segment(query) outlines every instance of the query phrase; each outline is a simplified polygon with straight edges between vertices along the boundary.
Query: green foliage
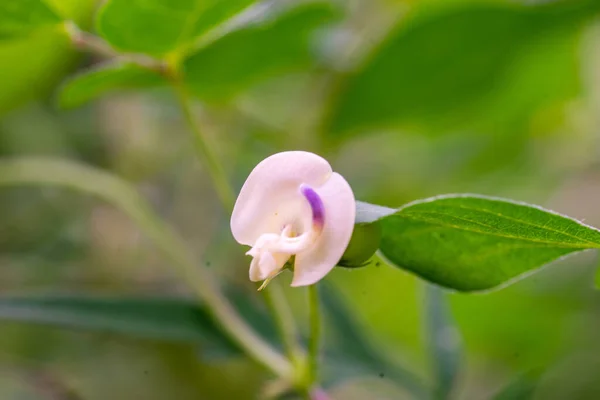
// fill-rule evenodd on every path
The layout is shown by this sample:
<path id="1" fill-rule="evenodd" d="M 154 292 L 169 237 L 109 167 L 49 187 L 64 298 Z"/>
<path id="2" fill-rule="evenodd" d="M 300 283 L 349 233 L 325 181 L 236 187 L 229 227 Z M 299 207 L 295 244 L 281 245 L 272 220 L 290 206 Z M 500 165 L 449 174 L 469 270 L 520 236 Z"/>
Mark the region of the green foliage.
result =
<path id="1" fill-rule="evenodd" d="M 418 399 L 425 398 L 428 390 L 417 376 L 390 361 L 381 348 L 373 344 L 366 332 L 365 326 L 361 325 L 352 312 L 348 309 L 340 295 L 331 285 L 325 285 L 321 291 L 323 307 L 325 311 L 325 315 L 331 323 L 331 328 L 333 332 L 331 346 L 327 346 L 326 351 L 327 356 L 325 365 L 327 378 L 331 385 L 352 377 L 364 375 L 376 377 L 386 377 L 400 384 Z"/>
<path id="2" fill-rule="evenodd" d="M 266 16 L 262 20 L 234 30 L 202 47 L 184 61 L 185 82 L 193 94 L 205 100 L 214 101 L 223 101 L 228 99 L 261 80 L 280 74 L 304 69 L 313 64 L 315 51 L 312 40 L 317 30 L 335 21 L 339 16 L 339 11 L 330 4 L 322 1 L 302 3 L 294 7 L 285 7 L 281 10 L 277 10 Z"/>
<path id="3" fill-rule="evenodd" d="M 71 77 L 64 83 L 59 92 L 58 99 L 59 106 L 63 108 L 71 108 L 76 107 L 112 91 L 121 90 L 141 89 L 160 85 L 166 82 L 159 74 L 131 63 L 109 63 L 91 69 Z"/>
<path id="4" fill-rule="evenodd" d="M 17 32 L 13 30 L 14 35 L 6 40 L 0 40 L 0 76 L 2 80 L 0 87 L 0 114 L 17 107 L 27 101 L 54 90 L 55 84 L 65 75 L 65 70 L 73 61 L 75 52 L 70 43 L 64 30 L 59 28 L 55 20 L 27 32 L 24 30 L 34 27 L 30 25 L 19 28 L 22 36 L 16 37 Z M 65 18 L 84 24 L 91 11 L 94 0 L 55 0 L 46 3 L 52 5 L 51 10 L 55 10 Z M 29 3 L 32 8 L 51 8 L 47 6 L 35 6 L 36 2 L 16 0 L 1 1 L 0 7 L 14 7 L 15 12 L 24 13 L 22 18 L 28 21 L 30 10 L 21 6 Z M 11 14 L 6 14 L 0 10 L 0 20 Z M 16 21 L 12 19 L 6 26 L 15 26 Z M 7 22 L 0 22 L 0 26 Z"/>
<path id="5" fill-rule="evenodd" d="M 505 101 L 509 92 L 509 99 L 519 98 L 518 113 L 534 109 L 541 104 L 546 104 L 573 92 L 572 87 L 578 83 L 572 80 L 578 71 L 572 68 L 577 53 L 554 51 L 560 58 L 549 64 L 551 69 L 531 71 L 524 62 L 522 72 L 515 68 L 524 60 L 530 60 L 538 52 L 543 55 L 560 45 L 547 39 L 560 32 L 561 38 L 580 31 L 584 21 L 599 11 L 597 2 L 580 0 L 571 4 L 556 3 L 531 7 L 505 3 L 462 4 L 421 13 L 416 12 L 406 20 L 373 51 L 371 57 L 343 82 L 330 116 L 330 131 L 335 135 L 356 134 L 370 129 L 411 124 L 457 123 L 462 124 L 480 120 L 477 115 L 485 111 L 490 114 L 488 119 L 501 117 L 498 113 L 514 112 L 515 105 Z M 527 74 L 525 79 L 520 79 L 523 73 Z"/>
<path id="6" fill-rule="evenodd" d="M 68 188 L 100 197 L 125 212 L 131 218 L 154 235 L 159 235 L 154 214 L 143 198 L 125 181 L 100 170 L 67 160 L 34 157 L 28 158 L 24 157 L 0 161 L 0 186 L 50 185 Z"/>
<path id="7" fill-rule="evenodd" d="M 493 400 L 529 400 L 535 397 L 534 396 L 539 382 L 539 377 L 532 376 L 532 374 L 524 374 L 519 376 L 499 391 L 493 396 Z"/>
<path id="8" fill-rule="evenodd" d="M 172 263 L 181 266 L 188 265 L 190 269 L 185 272 L 191 274 L 196 267 L 190 260 L 189 254 L 177 235 L 169 229 L 131 185 L 115 176 L 94 168 L 70 161 L 31 157 L 23 158 L 0 161 L 0 186 L 26 186 L 30 185 L 53 186 L 68 188 L 103 199 L 121 210 L 136 223 L 139 227 L 154 243 Z M 235 293 L 231 293 L 230 297 L 234 298 L 243 314 L 254 320 L 260 320 L 260 312 Z M 273 337 L 273 325 L 263 324 L 262 334 L 269 339 Z M 207 286 L 204 288 L 207 292 L 213 288 Z M 225 301 L 219 296 L 218 301 Z M 206 294 L 200 292 L 200 297 Z M 239 321 L 244 321 L 241 316 Z M 217 350 L 216 353 L 224 353 Z"/>
<path id="9" fill-rule="evenodd" d="M 218 347 L 230 352 L 238 350 L 235 346 L 225 338 L 211 320 L 207 311 L 196 302 L 172 298 L 133 298 L 81 295 L 52 295 L 6 296 L 0 298 L 0 318 L 4 320 L 53 325 L 65 328 L 91 330 L 97 332 L 119 334 L 159 340 L 204 344 Z"/>
<path id="10" fill-rule="evenodd" d="M 563 256 L 582 250 L 600 248 L 600 231 L 579 222 L 532 205 L 500 199 L 468 195 L 451 195 L 436 197 L 411 203 L 390 214 L 389 210 L 374 209 L 374 213 L 380 213 L 383 232 L 381 252 L 393 263 L 439 285 L 463 291 L 486 290 L 508 282 Z"/>
<path id="11" fill-rule="evenodd" d="M 198 38 L 207 33 L 213 28 L 217 27 L 230 18 L 234 18 L 240 15 L 243 11 L 258 2 L 255 0 L 230 0 L 226 1 L 216 0 L 203 0 L 198 2 L 199 6 L 197 16 L 192 26 L 190 38 Z"/>
<path id="12" fill-rule="evenodd" d="M 97 28 L 100 34 L 117 49 L 130 52 L 139 52 L 162 56 L 188 43 L 195 37 L 225 20 L 251 4 L 254 0 L 235 0 L 229 1 L 207 0 L 107 0 L 99 12 L 97 20 Z"/>
<path id="13" fill-rule="evenodd" d="M 105 48 L 103 41 L 75 42 L 93 53 L 84 66 L 106 56 L 138 62 L 98 64 L 65 82 L 57 101 L 64 108 L 75 107 L 112 91 L 149 88 L 169 82 L 209 104 L 242 99 L 231 108 L 205 107 L 207 137 L 218 140 L 228 174 L 251 167 L 244 163 L 283 146 L 314 147 L 316 153 L 329 153 L 312 128 L 323 124 L 332 136 L 345 140 L 358 133 L 381 128 L 407 128 L 412 133 L 434 133 L 440 137 L 397 134 L 388 152 L 371 151 L 371 139 L 345 143 L 340 159 L 359 154 L 366 162 L 344 164 L 345 175 L 359 194 L 367 193 L 387 204 L 451 190 L 474 190 L 479 179 L 494 190 L 518 191 L 526 185 L 533 198 L 539 195 L 525 176 L 505 188 L 499 177 L 486 175 L 494 169 L 513 179 L 510 168 L 521 160 L 536 172 L 544 169 L 538 158 L 567 159 L 579 168 L 585 164 L 571 148 L 557 155 L 539 143 L 557 138 L 571 145 L 578 140 L 558 136 L 565 113 L 565 100 L 579 93 L 584 78 L 580 42 L 582 27 L 600 11 L 598 0 L 560 0 L 523 6 L 517 2 L 427 1 L 394 1 L 409 9 L 390 32 L 379 31 L 383 40 L 349 73 L 319 67 L 319 50 L 330 60 L 352 51 L 356 36 L 360 45 L 370 42 L 368 24 L 387 23 L 389 2 L 360 2 L 350 5 L 332 46 L 317 47 L 341 14 L 334 1 L 174 0 L 108 0 L 100 2 L 96 30 L 114 49 Z M 484 290 L 511 282 L 553 260 L 581 250 L 600 248 L 600 232 L 569 218 L 526 204 L 482 196 L 453 195 L 420 200 L 397 209 L 357 202 L 356 230 L 340 264 L 347 267 L 374 266 L 352 271 L 337 269 L 327 280 L 343 279 L 344 300 L 326 283 L 322 292 L 330 336 L 322 358 L 325 389 L 349 377 L 369 377 L 384 384 L 397 383 L 417 398 L 452 397 L 463 354 L 447 302 L 450 297 L 470 352 L 491 353 L 507 364 L 555 362 L 572 315 L 593 303 L 583 290 L 565 296 L 562 278 L 545 285 L 521 285 L 483 297 L 450 296 L 437 287 L 427 286 L 425 303 L 416 302 L 413 291 L 420 281 L 395 269 L 379 268 L 383 256 L 396 265 L 434 283 L 462 291 Z M 58 116 L 42 103 L 43 122 L 24 119 L 27 129 L 12 133 L 9 122 L 0 124 L 3 144 L 8 132 L 46 154 L 57 152 L 43 137 L 59 138 L 62 130 L 72 130 L 82 142 L 82 133 L 110 130 L 123 122 L 143 126 L 130 137 L 111 136 L 106 166 L 117 169 L 129 146 L 142 146 L 151 161 L 167 153 L 174 154 L 166 172 L 145 183 L 158 213 L 134 187 L 110 173 L 72 162 L 38 158 L 0 160 L 0 186 L 59 186 L 99 197 L 123 211 L 166 257 L 156 262 L 179 268 L 182 277 L 205 303 L 159 297 L 148 298 L 63 295 L 0 297 L 0 319 L 185 343 L 204 345 L 202 356 L 239 354 L 242 349 L 262 363 L 282 365 L 271 370 L 286 379 L 273 323 L 247 293 L 213 290 L 211 268 L 199 268 L 196 255 L 209 254 L 220 278 L 239 276 L 240 259 L 207 218 L 214 210 L 203 180 L 179 178 L 189 163 L 181 158 L 180 136 L 157 134 L 172 126 L 173 111 L 156 96 L 145 100 L 161 107 L 134 107 L 135 115 L 108 107 L 100 115 L 117 116 L 107 129 L 101 120 L 71 126 L 66 120 L 91 120 L 92 107 Z M 89 265 L 97 261 L 119 270 L 117 279 L 102 269 L 102 284 L 129 277 L 117 264 L 130 265 L 134 244 L 125 243 L 111 255 L 105 232 L 128 235 L 130 229 L 95 211 L 96 202 L 78 198 L 82 205 L 64 200 L 70 195 L 60 190 L 21 188 L 4 199 L 7 232 L 0 256 L 8 287 L 48 266 Z M 56 76 L 68 68 L 73 45 L 60 23 L 70 19 L 86 30 L 85 18 L 75 12 L 82 0 L 8 0 L 0 5 L 0 112 L 55 86 Z M 538 381 L 530 378 L 510 384 L 496 398 L 531 398 Z M 581 135 L 590 117 L 585 99 L 572 106 L 578 127 L 567 132 Z M 388 167 L 411 172 L 401 185 L 392 186 L 381 172 Z M 206 242 L 191 251 L 169 225 L 180 225 L 187 237 Z M 20 269 L 32 258 L 44 259 L 33 272 L 13 274 L 15 259 Z M 263 377 L 244 376 L 249 398 Z M 251 345 L 226 339 L 241 330 Z M 229 366 L 218 372 L 214 387 L 223 386 Z M 276 77 L 250 97 L 239 94 Z M 420 382 L 429 365 L 432 370 L 430 388 Z M 47 268 L 60 283 L 64 268 Z M 90 139 L 90 157 L 101 152 Z M 392 136 L 374 137 L 378 147 Z M 216 314 L 224 325 L 214 324 L 208 313 Z M 194 353 L 190 376 L 200 364 Z M 396 358 L 411 366 L 410 372 L 397 365 Z M 418 330 L 417 319 L 422 317 L 426 329 Z M 194 197 L 191 215 L 184 206 Z M 284 74 L 302 72 L 302 80 Z M 77 274 L 87 275 L 91 269 L 77 269 Z M 145 132 L 145 121 L 157 131 Z M 305 312 L 303 301 L 294 311 Z M 7 328 L 26 329 L 18 323 Z"/>
<path id="14" fill-rule="evenodd" d="M 433 367 L 436 386 L 436 398 L 441 399 L 449 399 L 460 369 L 463 355 L 460 334 L 455 324 L 450 311 L 447 295 L 438 287 L 431 285 L 425 286 L 426 318 L 426 327 L 427 347 L 431 355 L 431 362 Z"/>
<path id="15" fill-rule="evenodd" d="M 62 20 L 43 0 L 5 0 L 0 3 L 0 40 L 14 38 L 24 36 L 41 27 L 56 25 Z"/>

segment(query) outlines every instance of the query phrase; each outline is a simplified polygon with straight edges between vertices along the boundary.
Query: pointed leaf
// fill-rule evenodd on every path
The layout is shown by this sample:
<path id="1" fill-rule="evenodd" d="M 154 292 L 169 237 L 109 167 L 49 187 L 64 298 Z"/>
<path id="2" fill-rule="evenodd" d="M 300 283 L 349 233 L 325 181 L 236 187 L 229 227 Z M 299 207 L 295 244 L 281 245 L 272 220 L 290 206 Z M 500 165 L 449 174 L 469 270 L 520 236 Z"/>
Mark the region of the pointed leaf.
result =
<path id="1" fill-rule="evenodd" d="M 475 195 L 446 195 L 413 202 L 402 207 L 394 214 L 385 216 L 380 220 L 383 232 L 380 250 L 387 259 L 400 268 L 406 269 L 432 282 L 449 288 L 465 291 L 490 289 L 513 281 L 518 277 L 531 272 L 554 260 L 578 251 L 600 248 L 600 231 L 575 220 L 536 206 L 509 200 Z"/>
<path id="2" fill-rule="evenodd" d="M 51 295 L 21 296 L 8 296 L 0 297 L 0 319 L 7 321 L 16 321 L 57 326 L 72 329 L 80 329 L 170 341 L 210 344 L 231 352 L 237 352 L 237 347 L 227 339 L 215 325 L 204 308 L 190 301 L 172 298 L 133 298 L 81 295 Z"/>
<path id="3" fill-rule="evenodd" d="M 94 68 L 71 77 L 64 83 L 59 92 L 58 99 L 59 106 L 63 108 L 71 108 L 76 107 L 112 91 L 121 90 L 139 89 L 157 86 L 166 83 L 160 75 L 156 73 L 133 64 L 111 63 Z"/>
<path id="4" fill-rule="evenodd" d="M 338 17 L 338 10 L 326 2 L 308 2 L 292 7 L 284 7 L 284 10 L 275 11 L 266 16 L 263 20 L 236 30 L 214 40 L 194 53 L 184 62 L 185 80 L 192 93 L 205 100 L 220 101 L 226 100 L 255 83 L 275 75 L 303 69 L 312 64 L 314 60 L 312 40 L 317 29 L 326 26 Z"/>
<path id="5" fill-rule="evenodd" d="M 55 25 L 61 22 L 61 18 L 42 0 L 2 0 L 0 3 L 0 40 L 20 37 L 25 36 L 36 29 L 44 26 Z"/>
<path id="6" fill-rule="evenodd" d="M 501 99 L 504 87 L 514 88 L 510 79 L 522 74 L 511 69 L 519 60 L 530 56 L 531 48 L 544 52 L 559 45 L 553 42 L 543 42 L 558 32 L 564 37 L 581 31 L 581 27 L 600 11 L 600 3 L 593 0 L 577 0 L 569 2 L 555 2 L 533 6 L 493 2 L 478 4 L 469 2 L 435 8 L 428 7 L 401 20 L 399 26 L 375 49 L 370 57 L 343 83 L 332 108 L 328 130 L 337 137 L 401 125 L 430 124 L 447 120 L 464 122 L 475 114 L 474 108 L 487 106 L 497 96 Z M 561 85 L 553 92 L 556 82 L 567 82 L 569 93 L 577 89 L 577 78 L 563 73 L 572 70 L 571 65 L 577 65 L 576 50 L 566 52 L 565 66 L 548 70 L 538 66 L 528 81 L 519 82 L 521 93 L 516 93 L 509 99 L 531 95 L 534 104 L 523 103 L 522 107 L 536 107 L 542 102 L 564 97 L 565 85 Z M 536 49 L 537 42 L 546 44 Z M 538 97 L 541 91 L 545 97 Z"/>
<path id="7" fill-rule="evenodd" d="M 180 46 L 189 43 L 193 38 L 202 34 L 207 30 L 221 23 L 238 12 L 252 4 L 256 0 L 135 0 L 107 0 L 99 12 L 97 20 L 97 29 L 104 38 L 116 48 L 125 51 L 146 53 L 160 56 L 176 49 Z"/>

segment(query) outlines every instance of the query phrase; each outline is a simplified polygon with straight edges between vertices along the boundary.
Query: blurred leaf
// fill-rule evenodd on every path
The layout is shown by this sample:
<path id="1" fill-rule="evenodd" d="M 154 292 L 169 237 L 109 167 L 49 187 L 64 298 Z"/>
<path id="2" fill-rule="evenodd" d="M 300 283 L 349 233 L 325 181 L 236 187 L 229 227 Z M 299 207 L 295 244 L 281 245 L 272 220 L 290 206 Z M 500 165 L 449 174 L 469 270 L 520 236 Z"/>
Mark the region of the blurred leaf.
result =
<path id="1" fill-rule="evenodd" d="M 123 51 L 149 53 L 155 55 L 163 55 L 171 51 L 212 27 L 220 23 L 251 4 L 255 0 L 230 0 L 226 1 L 212 0 L 107 0 L 99 12 L 97 22 L 97 30 L 105 39 L 115 47 Z"/>
<path id="2" fill-rule="evenodd" d="M 12 40 L 0 40 L 0 74 L 2 81 L 0 88 L 0 115 L 6 111 L 16 108 L 25 102 L 53 90 L 57 82 L 62 78 L 65 71 L 74 60 L 76 53 L 64 29 L 58 29 L 54 26 L 46 25 L 24 37 Z M 80 24 L 84 25 L 92 10 L 95 0 L 54 0 L 49 3 L 63 16 Z M 1 4 L 18 3 L 22 0 L 1 0 Z"/>
<path id="3" fill-rule="evenodd" d="M 332 383 L 342 379 L 347 379 L 358 376 L 367 375 L 383 377 L 387 377 L 407 390 L 417 398 L 425 398 L 427 391 L 419 378 L 409 371 L 394 364 L 384 355 L 380 349 L 372 345 L 368 337 L 363 333 L 364 329 L 353 316 L 339 295 L 331 285 L 323 284 L 324 288 L 320 292 L 326 316 L 334 333 L 334 342 L 330 351 L 326 351 L 324 368 Z"/>
<path id="4" fill-rule="evenodd" d="M 433 123 L 448 119 L 463 124 L 477 114 L 477 107 L 486 107 L 489 100 L 502 93 L 505 88 L 505 79 L 513 65 L 522 57 L 530 57 L 532 45 L 559 30 L 578 32 L 585 21 L 599 11 L 598 1 L 578 0 L 534 6 L 522 6 L 506 3 L 470 4 L 441 8 L 435 12 L 416 13 L 405 21 L 375 50 L 370 58 L 342 84 L 332 109 L 329 123 L 330 132 L 335 135 L 351 134 L 371 129 L 388 127 L 396 124 Z M 518 86 L 527 93 L 531 92 L 527 87 L 544 88 L 544 98 L 536 101 L 546 101 L 554 95 L 548 93 L 555 85 L 556 77 L 554 73 L 540 74 L 539 66 L 524 87 Z M 547 83 L 547 88 L 538 81 L 543 77 Z M 570 57 L 577 57 L 577 52 L 573 51 Z M 561 85 L 558 90 L 561 95 L 564 91 Z M 572 77 L 564 77 L 571 83 Z"/>
<path id="5" fill-rule="evenodd" d="M 142 196 L 137 192 L 133 186 L 118 177 L 97 169 L 75 162 L 44 158 L 25 157 L 0 161 L 0 186 L 50 185 L 68 188 L 99 197 L 109 202 L 127 215 L 164 255 L 174 268 L 179 268 L 179 273 L 186 277 L 198 296 L 209 302 L 220 304 L 224 309 L 229 307 L 228 299 L 216 288 L 210 284 L 211 276 L 196 265 L 194 256 L 190 253 L 183 241 L 153 210 Z M 273 357 L 281 357 L 257 335 L 251 329 L 245 335 L 251 335 L 255 352 L 271 352 Z M 246 327 L 242 318 L 236 313 L 230 313 L 227 317 L 241 329 Z"/>
<path id="6" fill-rule="evenodd" d="M 50 262 L 54 261 L 63 264 L 80 256 L 87 251 L 87 244 L 85 240 L 85 234 L 75 235 L 70 234 L 83 214 L 89 213 L 89 209 L 76 199 L 56 193 L 49 193 L 45 196 L 28 188 L 13 188 L 9 190 L 3 190 L 0 194 L 0 252 L 3 256 L 40 263 L 40 258 L 44 262 Z"/>
<path id="7" fill-rule="evenodd" d="M 26 35 L 38 28 L 50 25 L 55 25 L 61 22 L 61 18 L 42 0 L 3 0 L 0 4 L 0 40 L 5 39 L 9 39 Z"/>
<path id="8" fill-rule="evenodd" d="M 528 400 L 533 399 L 538 385 L 538 378 L 525 374 L 518 377 L 496 393 L 493 397 L 493 400 Z"/>
<path id="9" fill-rule="evenodd" d="M 322 2 L 304 2 L 292 8 L 284 6 L 284 11 L 273 13 L 262 20 L 233 31 L 207 44 L 184 61 L 185 81 L 193 94 L 206 100 L 223 101 L 233 96 L 242 90 L 261 80 L 275 75 L 302 69 L 310 66 L 314 58 L 311 42 L 316 31 L 335 20 L 340 12 L 329 3 Z"/>
<path id="10" fill-rule="evenodd" d="M 235 308 L 253 327 L 260 335 L 273 345 L 283 350 L 283 346 L 281 345 L 278 331 L 271 317 L 261 303 L 256 304 L 250 296 L 256 297 L 254 291 L 250 292 L 244 291 L 240 287 L 230 286 L 225 289 L 226 296 L 231 302 Z"/>
<path id="11" fill-rule="evenodd" d="M 128 298 L 81 295 L 45 295 L 43 296 L 22 296 L 0 297 L 0 319 L 40 324 L 46 324 L 75 329 L 81 329 L 134 336 L 153 339 L 198 343 L 223 348 L 231 352 L 236 350 L 236 346 L 229 341 L 213 323 L 207 311 L 197 304 L 190 301 L 171 298 Z"/>
<path id="12" fill-rule="evenodd" d="M 134 221 L 152 238 L 158 241 L 174 241 L 174 238 L 165 239 L 161 227 L 157 226 L 160 222 L 145 200 L 136 192 L 134 188 L 125 181 L 104 171 L 75 162 L 66 160 L 41 157 L 20 157 L 0 160 L 0 186 L 50 185 L 59 186 L 76 190 L 99 197 L 106 200 L 123 211 Z"/>
<path id="13" fill-rule="evenodd" d="M 434 368 L 434 373 L 436 385 L 436 399 L 446 399 L 450 398 L 459 370 L 461 362 L 462 352 L 460 334 L 453 320 L 445 294 L 439 287 L 432 285 L 426 285 L 425 289 L 426 301 L 426 336 L 428 340 L 428 346 L 431 356 L 431 362 Z"/>
<path id="14" fill-rule="evenodd" d="M 232 17 L 237 13 L 257 2 L 256 0 L 229 0 L 225 1 L 221 0 L 204 0 L 199 2 L 201 5 L 201 11 L 194 22 L 191 31 L 191 38 L 198 37 L 212 28 Z"/>
<path id="15" fill-rule="evenodd" d="M 76 107 L 103 95 L 110 91 L 128 89 L 139 89 L 161 85 L 165 82 L 163 78 L 156 73 L 133 64 L 125 63 L 108 63 L 69 78 L 63 85 L 60 90 L 58 97 L 59 106 L 65 108 L 71 108 Z"/>
<path id="16" fill-rule="evenodd" d="M 413 202 L 401 207 L 396 213 L 382 218 L 383 237 L 380 250 L 386 258 L 397 266 L 410 271 L 436 284 L 463 291 L 469 291 L 489 289 L 507 283 L 524 274 L 531 272 L 552 261 L 569 254 L 587 249 L 600 249 L 600 231 L 569 218 L 535 206 L 503 199 L 472 195 L 446 195 Z"/>
<path id="17" fill-rule="evenodd" d="M 138 338 L 152 339 L 173 342 L 181 342 L 202 345 L 201 357 L 206 360 L 227 358 L 243 354 L 237 345 L 228 339 L 219 326 L 214 323 L 209 311 L 201 304 L 190 300 L 167 297 L 118 297 L 106 295 L 50 294 L 46 295 L 25 295 L 0 297 L 0 320 L 49 325 L 64 328 L 132 336 Z M 238 290 L 230 287 L 227 293 L 233 297 L 236 310 L 260 332 L 269 341 L 276 343 L 278 338 L 272 322 L 265 313 Z"/>

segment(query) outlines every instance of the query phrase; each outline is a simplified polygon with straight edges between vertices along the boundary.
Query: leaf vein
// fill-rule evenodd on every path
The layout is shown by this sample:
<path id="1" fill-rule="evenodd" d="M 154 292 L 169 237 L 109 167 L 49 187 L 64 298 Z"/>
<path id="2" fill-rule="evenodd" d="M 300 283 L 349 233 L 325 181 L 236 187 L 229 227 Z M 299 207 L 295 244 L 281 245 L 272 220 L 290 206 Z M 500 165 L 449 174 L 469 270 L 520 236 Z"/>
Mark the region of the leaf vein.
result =
<path id="1" fill-rule="evenodd" d="M 582 248 L 582 245 L 587 243 L 579 243 L 573 243 L 568 245 L 555 242 L 551 242 L 530 238 L 515 236 L 499 232 L 484 232 L 486 231 L 441 222 L 430 218 L 423 217 L 419 217 L 416 213 L 412 212 L 413 215 L 400 213 L 395 215 L 406 218 L 437 225 L 442 227 L 455 229 L 490 236 L 495 236 L 510 239 L 536 243 L 541 243 L 563 248 Z M 593 248 L 597 248 L 599 245 L 594 244 Z M 462 219 L 466 221 L 475 222 L 466 219 Z"/>
<path id="2" fill-rule="evenodd" d="M 445 207 L 463 209 L 474 211 L 482 212 L 512 221 L 518 222 L 529 226 L 547 230 L 555 233 L 562 234 L 571 238 L 584 242 L 593 246 L 594 247 L 599 247 L 599 243 L 595 243 L 588 240 L 574 235 L 564 231 L 526 221 L 521 220 L 490 210 L 482 208 L 470 207 L 459 205 L 442 205 Z M 562 217 L 561 218 L 569 220 L 568 218 Z"/>

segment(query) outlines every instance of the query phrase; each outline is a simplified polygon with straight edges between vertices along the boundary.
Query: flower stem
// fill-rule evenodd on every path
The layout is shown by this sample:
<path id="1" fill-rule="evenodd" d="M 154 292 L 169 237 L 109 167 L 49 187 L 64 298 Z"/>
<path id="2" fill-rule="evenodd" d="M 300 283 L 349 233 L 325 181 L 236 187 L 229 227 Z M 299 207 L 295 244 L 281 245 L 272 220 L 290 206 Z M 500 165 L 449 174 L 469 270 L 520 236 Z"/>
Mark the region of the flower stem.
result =
<path id="1" fill-rule="evenodd" d="M 317 380 L 321 335 L 321 328 L 320 305 L 317 286 L 314 284 L 308 287 L 309 305 L 309 313 L 310 333 L 308 345 L 308 378 L 308 388 L 312 387 Z"/>
<path id="2" fill-rule="evenodd" d="M 200 159 L 205 163 L 214 185 L 220 200 L 224 207 L 230 212 L 233 208 L 235 198 L 234 193 L 229 183 L 225 172 L 209 140 L 200 128 L 195 119 L 192 110 L 190 98 L 182 84 L 174 81 L 173 85 L 178 97 L 181 108 L 187 123 L 193 134 L 193 141 L 195 149 Z"/>
<path id="3" fill-rule="evenodd" d="M 190 252 L 181 237 L 166 224 L 132 185 L 115 176 L 100 170 L 73 162 L 32 157 L 0 161 L 0 186 L 17 185 L 55 185 L 73 189 L 100 197 L 122 210 L 159 249 L 175 268 L 182 280 L 187 283 L 204 303 L 207 309 L 226 335 L 253 359 L 270 370 L 278 376 L 285 379 L 291 379 L 293 372 L 291 363 L 258 335 L 254 331 L 238 313 L 221 291 L 209 271 L 197 266 L 194 255 Z"/>
<path id="4" fill-rule="evenodd" d="M 245 349 L 247 353 L 268 367 L 277 374 L 289 379 L 293 373 L 293 366 L 282 356 L 269 345 L 257 336 L 253 330 L 243 321 L 220 292 L 215 291 L 212 295 L 213 299 L 210 303 L 216 315 L 221 322 L 226 322 L 231 334 L 241 347 Z M 228 181 L 224 170 L 211 146 L 196 121 L 193 115 L 190 98 L 182 84 L 176 78 L 173 82 L 184 116 L 193 133 L 193 140 L 198 156 L 206 165 L 222 205 L 229 211 L 233 208 L 234 200 L 234 193 Z M 200 269 L 193 268 L 204 273 L 191 275 L 189 280 L 201 290 L 204 284 L 198 281 L 205 281 L 209 276 Z M 192 272 L 192 265 L 188 265 L 187 273 Z"/>
<path id="5" fill-rule="evenodd" d="M 266 290 L 262 291 L 267 306 L 276 323 L 285 348 L 289 358 L 298 368 L 301 361 L 302 351 L 297 342 L 297 330 L 289 305 L 280 285 L 278 282 L 273 282 Z"/>
<path id="6" fill-rule="evenodd" d="M 188 250 L 179 237 L 173 232 L 141 201 L 132 207 L 124 206 L 145 229 L 147 233 L 179 269 L 180 274 L 206 304 L 208 309 L 227 335 L 236 343 L 253 359 L 269 369 L 278 376 L 287 380 L 293 379 L 296 366 L 291 365 L 289 361 L 259 336 L 255 332 L 242 318 L 220 290 L 217 283 L 209 272 L 197 266 Z M 77 48 L 105 58 L 120 59 L 135 63 L 144 68 L 158 72 L 169 79 L 177 94 L 183 114 L 193 134 L 193 142 L 198 156 L 206 165 L 222 205 L 229 211 L 233 208 L 235 197 L 224 170 L 208 140 L 198 125 L 193 115 L 190 98 L 181 81 L 177 68 L 147 56 L 119 53 L 103 40 L 79 29 L 75 23 L 67 22 L 64 26 L 66 33 Z M 288 338 L 290 350 L 293 337 L 290 330 L 293 324 L 289 311 L 281 309 L 277 312 L 282 313 L 281 328 Z M 125 186 L 124 192 L 137 200 L 138 195 L 118 180 L 115 187 Z M 87 188 L 83 181 L 79 182 L 74 186 Z M 100 196 L 109 196 L 105 193 L 99 192 Z M 120 194 L 116 198 L 121 200 Z"/>

